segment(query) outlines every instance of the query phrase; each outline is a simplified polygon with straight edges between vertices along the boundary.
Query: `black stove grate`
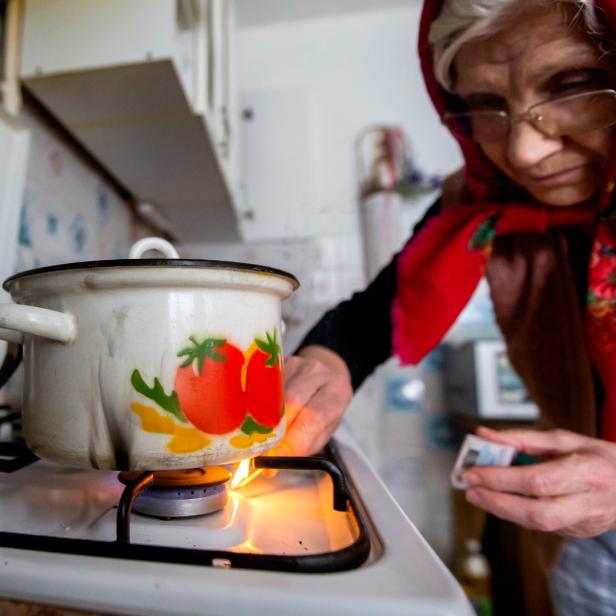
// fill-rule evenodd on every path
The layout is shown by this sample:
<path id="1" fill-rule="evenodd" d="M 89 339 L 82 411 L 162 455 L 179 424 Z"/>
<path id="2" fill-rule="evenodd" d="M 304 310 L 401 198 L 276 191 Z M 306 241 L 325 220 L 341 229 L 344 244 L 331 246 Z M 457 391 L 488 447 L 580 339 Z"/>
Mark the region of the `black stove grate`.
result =
<path id="1" fill-rule="evenodd" d="M 15 472 L 37 461 L 38 457 L 29 450 L 24 443 L 16 441 L 0 441 L 0 473 L 6 473 Z M 15 425 L 19 423 L 21 419 L 21 412 L 11 412 L 9 405 L 0 405 L 0 410 L 7 412 L 0 415 L 0 426 L 6 423 Z"/>
<path id="2" fill-rule="evenodd" d="M 0 442 L 0 472 L 7 473 L 16 471 L 37 461 L 38 457 L 34 454 L 23 444 L 15 442 Z"/>
<path id="3" fill-rule="evenodd" d="M 223 550 L 209 550 L 138 544 L 130 543 L 130 514 L 132 506 L 140 491 L 152 483 L 153 473 L 145 472 L 127 485 L 120 499 L 116 521 L 116 541 L 101 541 L 4 532 L 0 532 L 0 547 L 79 555 L 229 568 L 241 568 L 306 573 L 322 573 L 348 570 L 356 568 L 363 564 L 370 554 L 371 543 L 365 519 L 354 495 L 355 491 L 338 461 L 334 444 L 326 446 L 323 456 L 303 457 L 255 457 L 255 468 L 264 468 L 284 470 L 319 470 L 329 474 L 333 483 L 333 508 L 339 511 L 347 511 L 357 530 L 357 537 L 353 543 L 341 549 L 325 553 L 293 555 L 238 553 Z"/>

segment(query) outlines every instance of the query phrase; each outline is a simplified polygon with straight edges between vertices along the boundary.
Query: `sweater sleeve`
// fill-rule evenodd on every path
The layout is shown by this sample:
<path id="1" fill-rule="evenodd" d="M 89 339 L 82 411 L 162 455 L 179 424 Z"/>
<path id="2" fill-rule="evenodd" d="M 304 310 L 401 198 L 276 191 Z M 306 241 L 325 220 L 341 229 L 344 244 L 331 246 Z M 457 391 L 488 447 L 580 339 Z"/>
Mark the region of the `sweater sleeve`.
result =
<path id="1" fill-rule="evenodd" d="M 349 299 L 342 302 L 327 312 L 308 333 L 300 344 L 296 352 L 307 345 L 318 345 L 326 347 L 338 354 L 346 363 L 351 374 L 353 389 L 357 390 L 366 378 L 382 363 L 390 357 L 392 332 L 391 309 L 397 286 L 396 275 L 399 252 L 392 259 L 380 272 L 365 290 L 356 293 Z M 422 219 L 414 228 L 413 233 L 407 244 L 413 241 L 413 237 L 422 229 L 428 220 L 440 212 L 440 200 L 437 200 L 428 210 Z"/>

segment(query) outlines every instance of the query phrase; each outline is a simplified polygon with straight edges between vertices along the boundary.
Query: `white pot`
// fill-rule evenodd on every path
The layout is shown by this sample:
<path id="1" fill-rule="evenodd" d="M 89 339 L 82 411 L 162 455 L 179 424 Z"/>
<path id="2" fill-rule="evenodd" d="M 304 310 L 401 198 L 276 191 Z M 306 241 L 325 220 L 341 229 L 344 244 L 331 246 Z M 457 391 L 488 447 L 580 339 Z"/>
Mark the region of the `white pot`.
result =
<path id="1" fill-rule="evenodd" d="M 157 238 L 148 238 L 134 246 L 130 257 L 136 257 L 154 246 L 171 258 L 88 262 L 49 267 L 18 273 L 3 284 L 16 304 L 0 304 L 0 339 L 23 343 L 25 372 L 23 420 L 26 442 L 36 455 L 71 466 L 129 470 L 181 469 L 221 464 L 260 454 L 274 446 L 284 434 L 281 303 L 299 284 L 291 274 L 270 268 L 244 264 L 196 260 L 180 260 L 171 245 Z"/>

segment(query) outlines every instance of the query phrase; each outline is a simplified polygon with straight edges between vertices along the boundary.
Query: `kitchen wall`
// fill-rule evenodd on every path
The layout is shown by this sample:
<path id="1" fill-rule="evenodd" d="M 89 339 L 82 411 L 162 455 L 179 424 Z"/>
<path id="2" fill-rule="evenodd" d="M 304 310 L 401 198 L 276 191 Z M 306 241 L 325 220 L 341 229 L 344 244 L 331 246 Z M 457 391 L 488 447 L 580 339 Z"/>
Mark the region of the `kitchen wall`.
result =
<path id="1" fill-rule="evenodd" d="M 122 197 L 116 188 L 80 151 L 59 129 L 32 105 L 25 105 L 20 120 L 32 130 L 24 199 L 22 206 L 17 255 L 17 271 L 66 262 L 101 259 L 126 258 L 131 244 L 150 229 L 135 217 L 127 200 Z"/>
<path id="2" fill-rule="evenodd" d="M 24 195 L 21 211 L 15 267 L 16 272 L 61 263 L 88 260 L 126 258 L 131 244 L 137 239 L 151 233 L 150 228 L 135 217 L 128 201 L 123 198 L 115 186 L 47 116 L 40 112 L 34 104 L 26 102 L 20 114 L 19 121 L 30 129 L 31 137 Z M 21 396 L 21 375 L 19 371 L 0 393 L 0 401 L 19 406 Z M 0 348 L 0 359 L 5 352 Z"/>
<path id="3" fill-rule="evenodd" d="M 250 229 L 257 238 L 247 243 L 181 246 L 184 256 L 219 258 L 262 263 L 293 272 L 303 285 L 283 307 L 287 328 L 285 347 L 289 353 L 325 309 L 366 285 L 366 278 L 360 210 L 366 207 L 382 210 L 371 218 L 382 225 L 371 232 L 387 237 L 395 251 L 436 194 L 427 194 L 407 201 L 391 195 L 377 195 L 365 203 L 359 200 L 355 145 L 362 130 L 378 123 L 402 128 L 411 141 L 414 163 L 427 175 L 443 176 L 460 166 L 461 159 L 456 145 L 442 128 L 424 91 L 415 51 L 420 3 L 410 0 L 405 7 L 241 27 L 239 31 L 239 74 L 240 98 L 246 107 L 256 102 L 271 101 L 282 110 L 278 122 L 272 122 L 265 133 L 257 133 L 247 124 L 242 136 L 244 193 L 258 202 L 258 184 L 251 184 L 251 169 L 287 181 L 280 201 L 276 201 L 277 190 L 269 191 Z M 345 416 L 349 427 L 403 508 L 445 561 L 451 561 L 452 549 L 448 477 L 458 437 L 447 414 L 443 386 L 443 350 L 439 347 L 418 367 L 400 368 L 393 359 L 366 381 Z M 483 285 L 455 329 L 458 335 L 493 327 L 491 307 Z M 295 114 L 284 106 L 284 101 L 299 100 L 297 92 L 311 101 Z M 395 199 L 395 218 L 388 219 L 385 211 Z M 259 227 L 260 215 L 268 222 Z M 242 24 L 241 3 L 238 17 Z"/>
<path id="4" fill-rule="evenodd" d="M 427 172 L 445 174 L 460 166 L 461 160 L 457 147 L 436 116 L 423 85 L 415 50 L 420 3 L 410 0 L 407 8 L 357 13 L 240 29 L 238 78 L 241 99 L 246 106 L 256 96 L 294 100 L 292 94 L 298 92 L 309 102 L 303 116 L 297 117 L 295 126 L 284 123 L 281 116 L 279 129 L 272 123 L 268 135 L 259 135 L 263 142 L 262 156 L 265 151 L 279 179 L 297 174 L 301 188 L 303 177 L 315 177 L 316 189 L 310 199 L 299 202 L 292 193 L 277 211 L 279 227 L 295 234 L 300 224 L 303 234 L 352 235 L 358 232 L 357 202 L 356 141 L 364 129 L 375 124 L 399 126 L 410 138 L 417 166 Z M 300 144 L 306 126 L 310 127 L 310 148 L 300 160 L 303 174 L 299 176 L 295 137 Z M 244 160 L 245 176 L 250 176 L 252 161 Z M 252 151 L 252 143 L 244 144 L 244 150 Z M 277 208 L 279 204 L 269 204 L 263 207 Z"/>

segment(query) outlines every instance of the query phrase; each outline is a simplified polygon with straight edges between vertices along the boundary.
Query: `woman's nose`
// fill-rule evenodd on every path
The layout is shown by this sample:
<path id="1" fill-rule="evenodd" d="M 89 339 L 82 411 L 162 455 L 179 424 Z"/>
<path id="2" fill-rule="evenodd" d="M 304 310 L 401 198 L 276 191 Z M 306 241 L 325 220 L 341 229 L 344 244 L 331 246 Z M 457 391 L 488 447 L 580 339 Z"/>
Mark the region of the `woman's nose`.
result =
<path id="1" fill-rule="evenodd" d="M 562 148 L 562 139 L 559 137 L 551 137 L 535 128 L 529 121 L 521 120 L 516 122 L 511 126 L 510 133 L 508 137 L 507 152 L 510 163 L 515 167 L 526 168 L 538 163 L 545 158 L 556 152 Z"/>

